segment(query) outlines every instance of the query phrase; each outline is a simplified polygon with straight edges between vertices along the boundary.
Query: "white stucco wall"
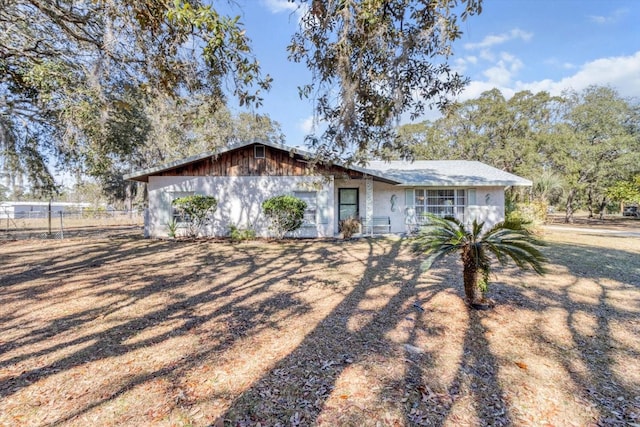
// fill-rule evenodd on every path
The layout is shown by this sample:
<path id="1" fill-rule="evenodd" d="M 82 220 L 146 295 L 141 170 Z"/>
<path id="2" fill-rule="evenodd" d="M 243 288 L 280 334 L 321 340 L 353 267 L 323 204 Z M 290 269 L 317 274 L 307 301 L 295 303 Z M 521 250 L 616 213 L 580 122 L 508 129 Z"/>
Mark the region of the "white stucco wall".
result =
<path id="1" fill-rule="evenodd" d="M 235 225 L 241 228 L 253 228 L 258 236 L 267 237 L 271 235 L 268 222 L 261 209 L 262 202 L 271 197 L 284 194 L 292 194 L 296 191 L 316 191 L 317 199 L 316 225 L 304 226 L 293 235 L 297 237 L 325 237 L 334 235 L 334 202 L 333 178 L 316 176 L 294 177 L 265 176 L 257 177 L 242 176 L 232 177 L 155 177 L 151 176 L 148 183 L 149 203 L 148 230 L 150 237 L 167 237 L 167 224 L 171 221 L 172 211 L 171 203 L 173 199 L 190 193 L 214 196 L 219 202 L 211 224 L 203 234 L 214 236 L 223 236 L 228 235 L 230 225 Z"/>
<path id="2" fill-rule="evenodd" d="M 505 216 L 505 200 L 504 187 L 476 187 L 476 204 L 468 204 L 467 209 L 467 214 L 465 220 L 466 223 L 471 224 L 475 218 L 479 222 L 485 222 L 485 229 L 491 227 L 497 223 L 504 220 Z"/>
<path id="3" fill-rule="evenodd" d="M 402 233 L 406 231 L 406 227 L 404 217 L 405 201 L 404 188 L 379 182 L 374 182 L 374 216 L 378 217 L 381 216 L 390 218 L 392 233 Z M 393 207 L 392 208 L 391 197 L 395 195 Z"/>
<path id="4" fill-rule="evenodd" d="M 366 191 L 364 179 L 336 179 L 321 176 L 291 177 L 266 176 L 258 177 L 152 177 L 149 178 L 149 207 L 145 230 L 150 237 L 167 237 L 167 225 L 171 220 L 172 211 L 171 202 L 174 198 L 190 193 L 215 196 L 218 201 L 218 207 L 213 217 L 213 222 L 205 231 L 206 235 L 217 236 L 228 235 L 230 225 L 235 225 L 241 228 L 253 228 L 258 236 L 266 237 L 273 235 L 268 228 L 268 222 L 262 213 L 261 204 L 265 199 L 282 194 L 292 194 L 296 191 L 316 191 L 317 199 L 316 225 L 304 226 L 292 235 L 296 237 L 331 237 L 338 234 L 338 193 L 340 188 L 359 188 L 359 215 L 364 217 L 366 206 Z M 487 228 L 504 219 L 504 187 L 478 187 L 474 189 L 466 187 L 459 187 L 467 192 L 467 205 L 465 209 L 465 222 L 471 223 L 474 218 L 485 222 Z M 402 233 L 406 231 L 405 216 L 405 189 L 411 187 L 401 187 L 374 181 L 373 186 L 373 217 L 390 217 L 392 233 Z M 472 203 L 469 190 L 475 190 L 475 203 Z M 393 207 L 390 199 L 395 195 Z"/>

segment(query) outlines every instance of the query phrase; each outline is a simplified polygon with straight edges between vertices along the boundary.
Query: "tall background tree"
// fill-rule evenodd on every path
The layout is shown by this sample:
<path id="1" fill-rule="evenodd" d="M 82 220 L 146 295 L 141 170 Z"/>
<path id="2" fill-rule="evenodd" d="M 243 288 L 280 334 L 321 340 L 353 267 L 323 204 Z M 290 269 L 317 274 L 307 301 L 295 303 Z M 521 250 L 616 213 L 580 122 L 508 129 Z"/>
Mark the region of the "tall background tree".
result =
<path id="1" fill-rule="evenodd" d="M 551 136 L 558 141 L 547 153 L 555 170 L 564 178 L 567 190 L 565 209 L 565 222 L 572 222 L 577 197 L 582 197 L 592 217 L 595 205 L 601 213 L 609 201 L 607 190 L 626 175 L 633 169 L 637 170 L 640 150 L 640 123 L 637 108 L 610 87 L 592 86 L 581 92 L 570 91 L 565 93 L 562 121 Z"/>
<path id="2" fill-rule="evenodd" d="M 528 91 L 520 91 L 507 100 L 497 88 L 483 93 L 479 97 L 453 105 L 445 116 L 433 122 L 424 122 L 411 126 L 418 131 L 418 135 L 401 130 L 402 143 L 409 147 L 415 158 L 431 158 L 472 160 L 484 162 L 509 172 L 527 176 L 536 175 L 546 164 L 542 148 L 547 142 L 546 137 L 554 124 L 560 99 L 545 92 L 534 94 Z"/>
<path id="3" fill-rule="evenodd" d="M 314 98 L 316 121 L 322 124 L 320 133 L 307 138 L 322 156 L 332 158 L 338 157 L 364 164 L 372 156 L 381 156 L 394 151 L 404 155 L 409 154 L 397 138 L 397 125 L 403 116 L 418 117 L 431 107 L 447 108 L 450 97 L 459 93 L 467 81 L 447 64 L 452 42 L 460 37 L 459 20 L 481 12 L 481 0 L 446 0 L 442 1 L 420 0 L 374 0 L 348 1 L 326 0 L 289 0 L 308 5 L 299 30 L 292 38 L 289 50 L 291 60 L 306 64 L 312 73 L 312 82 L 300 89 L 300 94 Z"/>
<path id="4" fill-rule="evenodd" d="M 616 181 L 612 186 L 608 188 L 607 193 L 608 197 L 614 202 L 620 203 L 620 213 L 623 212 L 625 203 L 635 203 L 636 205 L 640 204 L 640 174 L 639 174 L 624 180 Z"/>
<path id="5" fill-rule="evenodd" d="M 46 164 L 47 157 L 56 156 L 67 169 L 76 169 L 104 180 L 116 173 L 146 141 L 153 123 L 145 113 L 161 96 L 176 99 L 198 96 L 212 112 L 226 102 L 226 86 L 232 88 L 229 94 L 238 99 L 240 105 L 257 106 L 261 101 L 261 92 L 270 88 L 270 78 L 261 75 L 257 60 L 253 57 L 245 31 L 238 17 L 223 16 L 204 1 L 160 0 L 4 0 L 0 7 L 0 138 L 3 173 L 10 177 L 27 175 L 33 189 L 48 195 L 55 191 L 55 185 Z"/>

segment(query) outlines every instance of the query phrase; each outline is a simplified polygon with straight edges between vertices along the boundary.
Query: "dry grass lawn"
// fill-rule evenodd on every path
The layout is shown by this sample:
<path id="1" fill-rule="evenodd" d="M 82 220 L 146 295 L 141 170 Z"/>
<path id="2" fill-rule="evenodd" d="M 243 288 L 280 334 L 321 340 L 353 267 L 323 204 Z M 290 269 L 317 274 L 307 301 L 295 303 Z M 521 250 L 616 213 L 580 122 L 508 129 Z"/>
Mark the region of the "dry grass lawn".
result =
<path id="1" fill-rule="evenodd" d="M 496 270 L 490 292 L 497 306 L 489 311 L 469 311 L 463 306 L 460 266 L 455 256 L 422 273 L 405 240 L 389 239 L 338 241 L 253 242 L 234 245 L 217 241 L 178 242 L 140 239 L 135 234 L 54 241 L 0 242 L 0 425 L 158 426 L 308 426 L 500 425 L 539 426 L 640 425 L 640 237 L 601 237 L 565 232 L 547 232 L 550 273 L 543 278 L 509 268 Z"/>

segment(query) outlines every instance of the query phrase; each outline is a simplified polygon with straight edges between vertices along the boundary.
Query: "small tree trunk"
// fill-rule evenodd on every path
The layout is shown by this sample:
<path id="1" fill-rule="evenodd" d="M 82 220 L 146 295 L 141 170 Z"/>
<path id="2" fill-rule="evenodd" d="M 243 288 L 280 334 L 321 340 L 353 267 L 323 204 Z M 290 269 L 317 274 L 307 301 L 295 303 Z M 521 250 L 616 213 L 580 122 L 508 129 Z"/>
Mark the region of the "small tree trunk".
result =
<path id="1" fill-rule="evenodd" d="M 604 220 L 604 215 L 608 202 L 606 195 L 605 197 L 603 197 L 599 205 L 599 218 L 600 220 Z"/>
<path id="2" fill-rule="evenodd" d="M 593 203 L 592 190 L 593 189 L 589 188 L 588 193 L 587 203 L 587 207 L 589 212 L 588 218 L 593 218 Z"/>
<path id="3" fill-rule="evenodd" d="M 479 273 L 476 263 L 471 254 L 471 249 L 465 248 L 462 253 L 463 271 L 463 280 L 466 300 L 470 304 L 479 304 L 482 300 L 482 293 L 478 285 Z"/>
<path id="4" fill-rule="evenodd" d="M 575 195 L 576 191 L 573 187 L 567 196 L 566 207 L 565 219 L 565 223 L 573 223 L 573 202 Z"/>
<path id="5" fill-rule="evenodd" d="M 482 294 L 478 286 L 478 270 L 474 268 L 470 269 L 465 268 L 463 272 L 463 278 L 464 282 L 465 294 L 467 300 L 469 304 L 477 304 L 481 302 L 482 298 Z"/>

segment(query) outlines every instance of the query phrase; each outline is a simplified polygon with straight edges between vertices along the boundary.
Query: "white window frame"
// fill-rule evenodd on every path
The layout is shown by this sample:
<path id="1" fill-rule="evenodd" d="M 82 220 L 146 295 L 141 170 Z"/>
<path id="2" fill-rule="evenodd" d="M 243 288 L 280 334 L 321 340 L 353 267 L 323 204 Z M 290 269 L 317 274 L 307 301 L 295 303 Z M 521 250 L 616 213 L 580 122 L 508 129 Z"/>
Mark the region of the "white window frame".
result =
<path id="1" fill-rule="evenodd" d="M 318 222 L 317 218 L 318 210 L 317 195 L 317 191 L 294 191 L 294 197 L 303 200 L 307 205 L 304 214 L 302 227 L 309 227 L 310 226 L 315 227 Z"/>
<path id="2" fill-rule="evenodd" d="M 467 206 L 477 205 L 476 193 L 476 189 L 474 188 L 470 188 L 468 189 L 467 190 Z"/>
<path id="3" fill-rule="evenodd" d="M 255 145 L 254 146 L 254 154 L 255 158 L 265 158 L 266 156 L 266 149 L 265 145 L 257 144 Z M 258 152 L 261 151 L 261 153 Z"/>
<path id="4" fill-rule="evenodd" d="M 430 214 L 441 217 L 452 216 L 463 222 L 465 220 L 468 197 L 468 190 L 461 188 L 444 188 L 418 187 L 405 190 L 405 203 L 407 208 L 413 208 L 418 224 L 423 224 L 426 220 L 426 214 Z"/>

